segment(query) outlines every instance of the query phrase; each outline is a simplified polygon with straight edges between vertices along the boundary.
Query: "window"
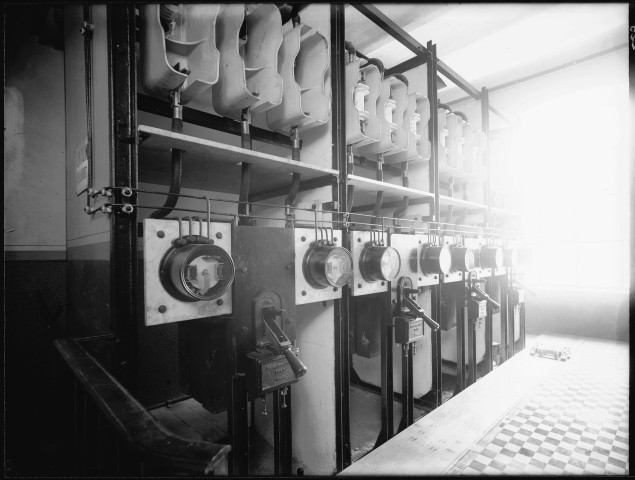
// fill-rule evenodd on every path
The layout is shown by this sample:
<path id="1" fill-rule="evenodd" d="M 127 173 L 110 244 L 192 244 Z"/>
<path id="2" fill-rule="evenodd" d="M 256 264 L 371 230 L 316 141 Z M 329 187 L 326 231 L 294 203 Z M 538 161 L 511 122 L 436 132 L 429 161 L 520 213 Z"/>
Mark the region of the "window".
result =
<path id="1" fill-rule="evenodd" d="M 589 89 L 568 94 L 535 106 L 521 117 L 521 125 L 514 140 L 514 150 L 517 156 L 516 181 L 522 189 L 525 240 L 533 250 L 534 264 L 528 269 L 526 279 L 528 285 L 537 287 L 628 291 L 629 273 L 629 220 L 630 216 L 628 147 L 630 139 L 628 108 L 628 88 L 626 84 L 614 84 L 609 87 Z"/>

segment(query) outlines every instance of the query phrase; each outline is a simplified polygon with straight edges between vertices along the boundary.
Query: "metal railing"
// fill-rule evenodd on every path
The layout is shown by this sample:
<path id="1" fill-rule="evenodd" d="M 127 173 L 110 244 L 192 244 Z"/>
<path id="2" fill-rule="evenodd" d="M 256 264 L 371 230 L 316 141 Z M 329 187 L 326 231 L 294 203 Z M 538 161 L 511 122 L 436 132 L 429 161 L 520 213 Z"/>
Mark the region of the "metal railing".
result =
<path id="1" fill-rule="evenodd" d="M 55 339 L 54 344 L 60 355 L 59 381 L 60 395 L 58 399 L 60 428 L 59 471 L 65 476 L 207 476 L 227 473 L 227 458 L 232 446 L 202 441 L 194 441 L 175 436 L 164 427 L 81 345 L 82 339 Z"/>

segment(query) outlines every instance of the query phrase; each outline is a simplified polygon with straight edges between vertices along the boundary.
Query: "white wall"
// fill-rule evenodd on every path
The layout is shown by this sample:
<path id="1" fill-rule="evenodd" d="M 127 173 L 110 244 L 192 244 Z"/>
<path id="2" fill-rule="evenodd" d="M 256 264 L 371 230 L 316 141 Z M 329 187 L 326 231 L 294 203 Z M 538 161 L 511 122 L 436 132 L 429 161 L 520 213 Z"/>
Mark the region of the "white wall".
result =
<path id="1" fill-rule="evenodd" d="M 4 96 L 4 118 L 5 134 L 4 157 L 4 179 L 5 251 L 57 253 L 64 256 L 66 235 L 65 228 L 65 191 L 64 53 L 49 46 L 42 46 L 34 35 L 24 35 L 24 40 L 17 55 L 22 59 L 18 64 L 6 65 Z"/>

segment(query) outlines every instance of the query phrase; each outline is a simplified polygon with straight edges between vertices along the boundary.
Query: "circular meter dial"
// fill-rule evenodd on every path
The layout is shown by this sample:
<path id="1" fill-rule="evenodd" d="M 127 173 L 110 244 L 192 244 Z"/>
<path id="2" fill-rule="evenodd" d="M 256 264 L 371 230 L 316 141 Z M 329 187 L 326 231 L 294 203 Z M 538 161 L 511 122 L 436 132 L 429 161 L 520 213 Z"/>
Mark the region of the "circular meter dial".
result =
<path id="1" fill-rule="evenodd" d="M 160 270 L 160 277 L 163 285 L 170 294 L 179 300 L 188 301 L 214 300 L 220 297 L 227 291 L 234 279 L 235 267 L 232 259 L 226 251 L 218 246 L 206 244 L 191 244 L 183 247 L 171 248 L 162 259 Z"/>
<path id="2" fill-rule="evenodd" d="M 330 286 L 335 287 L 342 287 L 350 280 L 352 272 L 352 258 L 348 250 L 342 247 L 330 246 L 317 246 L 312 248 L 306 253 L 303 264 L 303 269 L 305 277 L 308 283 L 315 288 L 322 289 Z"/>
<path id="3" fill-rule="evenodd" d="M 382 280 L 385 281 L 391 281 L 395 279 L 399 273 L 401 264 L 400 256 L 397 250 L 392 247 L 378 246 L 367 246 L 361 253 L 359 262 L 360 269 L 362 276 L 366 281 L 371 282 Z"/>
<path id="4" fill-rule="evenodd" d="M 450 250 L 447 246 L 425 246 L 423 247 L 420 259 L 420 264 L 422 271 L 426 274 L 446 274 L 450 272 L 452 267 L 452 256 Z"/>
<path id="5" fill-rule="evenodd" d="M 504 262 L 504 258 L 503 249 L 499 247 L 481 247 L 480 252 L 479 259 L 481 268 L 493 268 L 498 269 L 503 267 Z"/>
<path id="6" fill-rule="evenodd" d="M 475 253 L 472 248 L 464 247 L 451 247 L 452 265 L 452 270 L 457 271 L 470 272 L 476 268 L 476 264 Z"/>
<path id="7" fill-rule="evenodd" d="M 516 267 L 518 264 L 518 249 L 514 247 L 510 248 L 503 249 L 504 257 L 504 265 L 507 267 Z"/>

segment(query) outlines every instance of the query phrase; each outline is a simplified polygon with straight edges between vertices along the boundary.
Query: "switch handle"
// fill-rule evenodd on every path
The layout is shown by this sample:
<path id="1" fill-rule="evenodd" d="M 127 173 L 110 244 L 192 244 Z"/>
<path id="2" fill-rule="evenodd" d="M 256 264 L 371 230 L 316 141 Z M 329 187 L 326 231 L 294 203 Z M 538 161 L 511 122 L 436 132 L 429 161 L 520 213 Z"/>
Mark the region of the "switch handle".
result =
<path id="1" fill-rule="evenodd" d="M 482 290 L 478 287 L 473 285 L 472 288 L 473 293 L 474 293 L 481 299 L 487 301 L 488 304 L 496 311 L 500 310 L 501 307 L 499 303 L 495 301 L 488 295 Z"/>
<path id="2" fill-rule="evenodd" d="M 440 327 L 440 325 L 425 313 L 423 309 L 413 300 L 408 297 L 404 297 L 404 302 L 406 306 L 410 309 L 412 313 L 416 314 L 418 317 L 422 318 L 425 323 L 434 331 L 438 330 Z"/>
<path id="3" fill-rule="evenodd" d="M 290 347 L 283 350 L 283 354 L 284 354 L 297 379 L 298 378 L 306 374 L 308 370 L 306 366 L 294 353 Z"/>

